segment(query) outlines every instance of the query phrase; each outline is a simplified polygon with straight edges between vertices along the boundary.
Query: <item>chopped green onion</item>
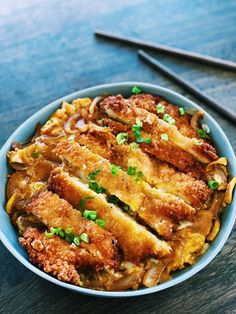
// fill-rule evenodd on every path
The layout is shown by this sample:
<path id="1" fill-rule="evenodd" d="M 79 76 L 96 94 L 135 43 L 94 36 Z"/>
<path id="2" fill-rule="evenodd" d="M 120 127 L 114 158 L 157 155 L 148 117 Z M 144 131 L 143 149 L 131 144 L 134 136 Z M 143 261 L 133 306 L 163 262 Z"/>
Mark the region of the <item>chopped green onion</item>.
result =
<path id="1" fill-rule="evenodd" d="M 95 222 L 97 224 L 101 227 L 104 227 L 106 225 L 106 221 L 102 219 L 96 219 Z"/>
<path id="2" fill-rule="evenodd" d="M 136 125 L 142 127 L 143 125 L 143 124 L 139 118 L 136 118 Z"/>
<path id="3" fill-rule="evenodd" d="M 69 136 L 68 140 L 70 141 L 74 141 L 75 137 L 75 134 L 73 134 Z"/>
<path id="4" fill-rule="evenodd" d="M 95 180 L 95 176 L 99 174 L 101 170 L 99 169 L 98 169 L 94 171 L 88 175 L 88 178 L 91 180 Z"/>
<path id="5" fill-rule="evenodd" d="M 137 143 L 143 143 L 144 141 L 145 140 L 141 137 L 137 137 L 139 138 L 136 138 Z"/>
<path id="6" fill-rule="evenodd" d="M 89 237 L 87 233 L 82 233 L 80 236 L 80 238 L 83 242 L 88 243 L 89 243 Z"/>
<path id="7" fill-rule="evenodd" d="M 163 119 L 164 121 L 172 125 L 175 124 L 175 120 L 172 116 L 168 114 L 164 114 Z"/>
<path id="8" fill-rule="evenodd" d="M 140 137 L 141 133 L 138 129 L 137 131 L 134 132 L 134 136 L 136 139 Z"/>
<path id="9" fill-rule="evenodd" d="M 159 105 L 158 103 L 156 107 L 157 113 L 164 113 L 165 109 L 165 106 L 160 103 Z"/>
<path id="10" fill-rule="evenodd" d="M 132 127 L 132 131 L 141 131 L 142 127 L 142 123 L 140 119 L 138 118 L 136 118 L 136 125 L 133 125 Z"/>
<path id="11" fill-rule="evenodd" d="M 161 140 L 166 141 L 168 141 L 169 137 L 168 139 L 168 134 L 164 134 L 166 133 L 162 134 L 161 135 Z"/>
<path id="12" fill-rule="evenodd" d="M 64 239 L 68 242 L 73 242 L 74 238 L 74 235 L 71 233 L 67 234 L 66 233 Z"/>
<path id="13" fill-rule="evenodd" d="M 64 238 L 65 234 L 66 233 L 62 230 L 61 229 L 58 233 L 59 236 L 63 238 Z"/>
<path id="14" fill-rule="evenodd" d="M 71 234 L 72 233 L 72 229 L 70 228 L 66 228 L 65 231 L 66 234 Z"/>
<path id="15" fill-rule="evenodd" d="M 50 231 L 52 232 L 49 232 L 45 231 L 45 235 L 48 239 L 49 238 L 53 237 L 55 233 L 53 232 L 55 231 L 51 230 L 55 228 L 50 228 Z"/>
<path id="16" fill-rule="evenodd" d="M 128 212 L 130 209 L 129 205 L 126 205 L 126 204 L 122 206 L 122 210 L 125 210 L 123 211 Z"/>
<path id="17" fill-rule="evenodd" d="M 32 152 L 32 157 L 35 158 L 39 158 L 41 153 L 36 151 L 34 152 Z"/>
<path id="18" fill-rule="evenodd" d="M 134 180 L 137 182 L 138 181 L 142 178 L 143 178 L 144 175 L 142 171 L 138 171 L 134 176 Z"/>
<path id="19" fill-rule="evenodd" d="M 80 210 L 82 210 L 82 212 L 85 208 L 85 201 L 90 199 L 94 199 L 94 196 L 85 196 L 81 198 L 80 203 Z"/>
<path id="20" fill-rule="evenodd" d="M 134 175 L 136 172 L 137 167 L 133 166 L 135 167 L 131 166 L 129 166 L 127 169 L 128 176 L 129 175 Z"/>
<path id="21" fill-rule="evenodd" d="M 133 142 L 131 144 L 130 142 L 130 147 L 132 151 L 136 151 L 138 147 L 137 143 Z"/>
<path id="22" fill-rule="evenodd" d="M 97 217 L 97 212 L 92 210 L 85 210 L 83 214 L 83 217 L 88 219 L 95 220 Z"/>
<path id="23" fill-rule="evenodd" d="M 117 133 L 116 139 L 118 144 L 120 145 L 125 143 L 126 141 L 127 143 L 128 137 L 128 133 L 119 133 L 118 135 Z"/>
<path id="24" fill-rule="evenodd" d="M 152 142 L 152 139 L 150 138 L 148 138 L 143 141 L 147 144 L 148 144 Z"/>
<path id="25" fill-rule="evenodd" d="M 123 168 L 121 166 L 117 166 L 113 164 L 111 167 L 111 172 L 113 176 L 117 176 L 118 174 L 118 170 L 121 170 Z"/>
<path id="26" fill-rule="evenodd" d="M 108 204 L 109 203 L 118 204 L 119 200 L 119 198 L 114 195 L 111 195 L 107 197 Z"/>
<path id="27" fill-rule="evenodd" d="M 185 115 L 185 109 L 183 107 L 179 107 L 179 112 L 181 116 Z"/>
<path id="28" fill-rule="evenodd" d="M 195 140 L 193 141 L 194 145 L 198 145 L 197 146 L 201 144 L 197 139 L 193 139 Z"/>
<path id="29" fill-rule="evenodd" d="M 208 135 L 207 135 L 205 130 L 201 129 L 198 129 L 197 133 L 199 138 L 203 139 L 207 139 L 208 137 Z"/>
<path id="30" fill-rule="evenodd" d="M 219 188 L 219 182 L 214 180 L 210 180 L 209 182 L 208 180 L 208 184 L 209 188 L 214 190 Z"/>
<path id="31" fill-rule="evenodd" d="M 75 236 L 73 240 L 74 244 L 78 246 L 80 245 L 80 238 L 77 236 Z"/>
<path id="32" fill-rule="evenodd" d="M 141 88 L 137 87 L 139 86 L 135 86 L 132 88 L 132 92 L 133 94 L 137 94 L 141 93 Z"/>
<path id="33" fill-rule="evenodd" d="M 94 191 L 98 194 L 101 194 L 106 192 L 106 189 L 104 188 L 98 183 L 94 181 L 90 181 L 89 184 L 89 188 Z"/>

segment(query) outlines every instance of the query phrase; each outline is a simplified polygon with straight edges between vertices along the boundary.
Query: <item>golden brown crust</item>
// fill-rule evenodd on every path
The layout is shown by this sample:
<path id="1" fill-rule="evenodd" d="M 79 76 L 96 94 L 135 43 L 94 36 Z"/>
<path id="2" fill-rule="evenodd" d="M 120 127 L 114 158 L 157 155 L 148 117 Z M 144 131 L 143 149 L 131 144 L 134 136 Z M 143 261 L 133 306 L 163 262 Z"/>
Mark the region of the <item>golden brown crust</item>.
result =
<path id="1" fill-rule="evenodd" d="M 202 180 L 197 180 L 189 175 L 177 171 L 166 163 L 150 157 L 140 149 L 132 150 L 129 145 L 118 145 L 115 136 L 109 132 L 104 133 L 104 132 L 95 130 L 82 134 L 76 134 L 75 141 L 82 145 L 83 145 L 102 157 L 108 159 L 111 163 L 119 165 L 126 169 L 130 166 L 134 166 L 143 172 L 145 180 L 158 188 L 163 188 L 167 192 L 172 193 L 182 198 L 186 202 L 199 209 L 210 197 L 212 190 L 210 190 Z"/>
<path id="2" fill-rule="evenodd" d="M 175 223 L 185 217 L 187 219 L 192 217 L 195 213 L 195 209 L 177 197 L 175 196 L 157 189 L 151 189 L 147 183 L 143 181 L 135 182 L 134 178 L 122 170 L 119 170 L 117 176 L 111 176 L 111 165 L 109 161 L 91 152 L 91 151 L 75 142 L 72 143 L 62 142 L 57 147 L 55 151 L 61 159 L 66 161 L 69 171 L 75 175 L 79 175 L 83 174 L 82 177 L 87 176 L 95 170 L 100 169 L 99 173 L 96 177 L 96 181 L 111 194 L 116 196 L 125 203 L 128 204 L 133 211 L 137 211 L 141 218 L 145 220 L 144 210 L 151 211 L 155 208 L 156 217 L 157 221 L 166 217 L 169 219 L 175 219 Z M 150 226 L 155 229 L 158 225 L 156 221 L 151 220 L 145 222 Z M 147 195 L 149 198 L 149 207 L 143 205 L 144 202 Z M 155 230 L 164 237 L 167 235 L 161 233 L 163 228 Z M 113 180 L 107 180 L 110 176 Z M 142 211 L 138 210 L 142 207 Z"/>
<path id="3" fill-rule="evenodd" d="M 76 246 L 68 244 L 67 242 L 61 239 L 57 236 L 49 239 L 46 238 L 44 232 L 40 231 L 36 228 L 29 227 L 26 231 L 23 236 L 19 238 L 19 242 L 27 251 L 29 255 L 31 262 L 41 268 L 47 273 L 51 274 L 56 277 L 60 280 L 71 283 L 76 285 L 80 284 L 80 277 L 76 269 L 79 264 L 79 250 Z"/>
<path id="4" fill-rule="evenodd" d="M 124 253 L 125 259 L 137 264 L 146 257 L 152 255 L 162 257 L 166 255 L 170 252 L 170 247 L 165 242 L 161 241 L 139 224 L 127 214 L 121 211 L 117 206 L 108 203 L 103 195 L 91 191 L 88 186 L 80 181 L 76 178 L 71 176 L 60 168 L 58 168 L 53 171 L 49 180 L 49 188 L 72 204 L 75 208 L 79 208 L 82 197 L 87 196 L 91 196 L 95 198 L 86 200 L 86 209 L 96 210 L 100 218 L 105 219 L 106 223 L 105 228 L 111 232 L 118 241 Z"/>
<path id="5" fill-rule="evenodd" d="M 110 96 L 106 98 L 102 101 L 101 105 L 109 116 L 123 121 L 130 124 L 136 124 L 136 118 L 140 119 L 143 125 L 143 130 L 148 133 L 151 134 L 153 139 L 160 144 L 164 142 L 161 139 L 161 134 L 167 134 L 171 143 L 173 151 L 176 146 L 184 151 L 186 155 L 190 155 L 197 160 L 203 163 L 208 163 L 217 159 L 216 151 L 211 145 L 202 141 L 198 139 L 198 143 L 196 146 L 194 139 L 190 139 L 180 133 L 174 125 L 171 125 L 158 117 L 152 113 L 148 112 L 147 110 L 136 107 L 128 100 L 123 98 L 123 97 L 119 95 L 117 96 Z M 169 148 L 170 144 L 169 141 L 166 150 L 170 149 Z"/>
<path id="6" fill-rule="evenodd" d="M 27 207 L 27 211 L 32 213 L 40 219 L 41 219 L 46 226 L 56 228 L 60 227 L 64 229 L 71 228 L 73 234 L 78 236 L 83 233 L 87 233 L 90 239 L 90 243 L 81 242 L 81 246 L 87 250 L 99 263 L 105 265 L 103 266 L 117 267 L 119 263 L 119 255 L 115 238 L 107 231 L 100 227 L 91 220 L 83 219 L 80 212 L 72 207 L 66 200 L 59 198 L 59 196 L 48 191 L 45 191 L 34 197 Z"/>
<path id="7" fill-rule="evenodd" d="M 192 138 L 197 138 L 197 134 L 196 130 L 191 127 L 191 116 L 187 114 L 181 116 L 178 107 L 169 103 L 162 98 L 162 97 L 144 93 L 142 93 L 137 95 L 133 95 L 129 98 L 135 106 L 146 110 L 154 114 L 155 114 L 162 119 L 164 114 L 166 113 L 170 115 L 174 118 L 176 122 L 176 126 L 180 132 L 181 133 L 186 136 Z M 156 108 L 157 104 L 161 104 L 165 106 L 165 108 L 164 113 L 157 113 L 157 112 Z"/>

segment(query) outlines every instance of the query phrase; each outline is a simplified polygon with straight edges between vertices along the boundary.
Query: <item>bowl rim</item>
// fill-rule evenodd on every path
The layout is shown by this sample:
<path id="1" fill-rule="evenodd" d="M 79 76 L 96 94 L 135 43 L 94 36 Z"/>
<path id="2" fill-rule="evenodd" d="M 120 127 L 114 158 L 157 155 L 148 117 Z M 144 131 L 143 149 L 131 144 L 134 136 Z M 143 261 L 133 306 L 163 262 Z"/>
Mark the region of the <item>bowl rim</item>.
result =
<path id="1" fill-rule="evenodd" d="M 102 291 L 85 288 L 63 282 L 47 274 L 32 264 L 14 248 L 8 239 L 0 229 L 0 239 L 5 246 L 19 262 L 38 276 L 47 280 L 54 284 L 74 291 L 93 296 L 108 297 L 127 297 L 145 295 L 160 291 L 176 285 L 191 277 L 207 266 L 210 262 L 219 252 L 228 238 L 232 230 L 236 217 L 236 212 L 235 208 L 231 208 L 232 213 L 229 222 L 227 219 L 227 227 L 226 231 L 219 240 L 217 246 L 206 256 L 207 252 L 202 256 L 205 256 L 204 260 L 199 259 L 195 265 L 185 268 L 186 272 L 182 273 L 178 276 L 156 286 L 132 291 Z M 156 94 L 160 93 L 164 93 L 166 98 L 170 96 L 174 97 L 177 101 L 182 101 L 190 106 L 198 109 L 204 112 L 208 120 L 217 130 L 221 137 L 226 143 L 228 152 L 231 156 L 234 162 L 230 165 L 232 169 L 231 172 L 236 176 L 236 158 L 232 147 L 227 137 L 217 122 L 201 107 L 191 100 L 178 93 L 167 88 L 152 84 L 140 82 L 134 82 L 123 82 L 98 85 L 83 89 L 72 93 L 58 99 L 45 106 L 31 116 L 16 129 L 2 147 L 0 151 L 0 160 L 6 157 L 5 151 L 12 142 L 16 135 L 20 133 L 31 121 L 33 121 L 54 107 L 59 106 L 64 101 L 80 97 L 80 94 L 97 92 L 105 93 L 107 89 L 131 88 L 134 86 L 138 86 L 142 89 L 154 89 Z M 1 206 L 1 210 L 5 210 L 5 208 Z"/>

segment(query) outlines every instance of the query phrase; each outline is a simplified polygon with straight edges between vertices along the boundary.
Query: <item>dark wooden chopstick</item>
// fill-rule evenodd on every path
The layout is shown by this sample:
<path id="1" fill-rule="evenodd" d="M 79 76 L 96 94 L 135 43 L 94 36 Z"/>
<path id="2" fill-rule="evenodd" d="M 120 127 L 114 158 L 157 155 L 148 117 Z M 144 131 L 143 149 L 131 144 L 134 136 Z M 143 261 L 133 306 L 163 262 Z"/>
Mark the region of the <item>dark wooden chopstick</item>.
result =
<path id="1" fill-rule="evenodd" d="M 226 108 L 221 104 L 217 102 L 194 86 L 183 79 L 177 74 L 172 71 L 168 68 L 159 62 L 154 58 L 142 50 L 138 50 L 138 53 L 141 58 L 150 65 L 154 68 L 165 74 L 165 75 L 173 80 L 190 92 L 200 100 L 204 102 L 206 104 L 213 109 L 217 111 L 230 120 L 235 123 L 236 123 L 236 113 Z"/>
<path id="2" fill-rule="evenodd" d="M 168 54 L 190 59 L 191 60 L 199 62 L 216 66 L 227 70 L 236 71 L 236 63 L 234 62 L 218 58 L 189 51 L 184 50 L 163 45 L 153 43 L 142 40 L 114 34 L 98 30 L 95 30 L 94 32 L 96 36 L 115 41 L 137 46 L 140 48 L 146 48 L 154 50 Z"/>

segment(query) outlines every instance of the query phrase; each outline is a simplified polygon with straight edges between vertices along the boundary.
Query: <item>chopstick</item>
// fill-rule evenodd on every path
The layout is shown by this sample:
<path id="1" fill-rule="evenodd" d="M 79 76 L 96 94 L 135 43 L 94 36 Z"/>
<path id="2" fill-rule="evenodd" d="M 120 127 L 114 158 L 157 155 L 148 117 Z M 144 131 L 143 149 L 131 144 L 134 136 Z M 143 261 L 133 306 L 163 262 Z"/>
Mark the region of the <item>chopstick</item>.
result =
<path id="1" fill-rule="evenodd" d="M 154 50 L 168 54 L 190 59 L 191 60 L 199 62 L 216 66 L 227 70 L 236 71 L 236 64 L 235 62 L 222 59 L 189 51 L 184 50 L 154 43 L 146 41 L 128 37 L 114 34 L 98 30 L 95 30 L 94 33 L 96 36 L 115 41 L 129 44 L 137 46 Z"/>
<path id="2" fill-rule="evenodd" d="M 191 84 L 186 81 L 177 74 L 172 71 L 168 68 L 159 62 L 154 58 L 142 50 L 138 50 L 138 53 L 141 58 L 150 65 L 154 68 L 165 74 L 165 75 L 173 80 L 190 92 L 200 100 L 207 104 L 207 105 L 213 109 L 214 109 L 233 122 L 236 123 L 236 113 L 228 109 L 223 107 L 222 104 L 219 103 L 207 95 Z"/>

